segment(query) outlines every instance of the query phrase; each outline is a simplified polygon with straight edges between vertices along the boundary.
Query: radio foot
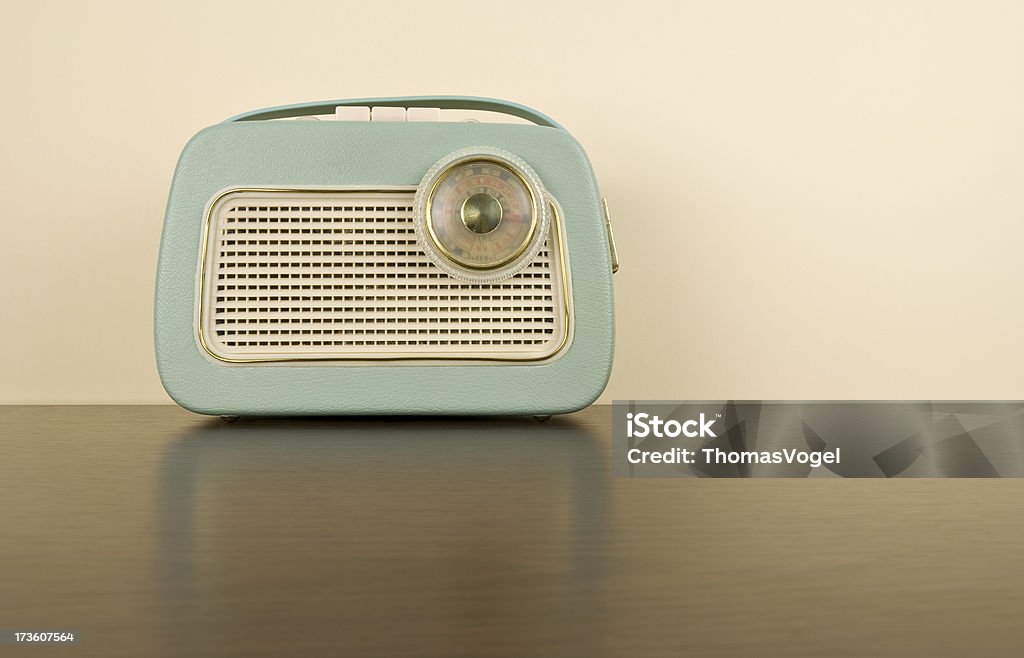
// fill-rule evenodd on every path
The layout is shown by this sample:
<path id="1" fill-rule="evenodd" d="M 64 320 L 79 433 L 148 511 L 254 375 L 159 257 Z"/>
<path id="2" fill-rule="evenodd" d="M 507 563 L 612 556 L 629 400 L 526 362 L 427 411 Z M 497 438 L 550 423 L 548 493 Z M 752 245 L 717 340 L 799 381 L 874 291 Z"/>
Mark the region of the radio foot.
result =
<path id="1" fill-rule="evenodd" d="M 541 422 L 546 422 L 552 418 L 552 416 L 550 415 L 534 415 L 533 417 L 536 421 Z"/>
<path id="2" fill-rule="evenodd" d="M 239 420 L 239 416 L 235 415 L 221 415 L 220 418 L 223 421 L 227 423 L 233 423 Z"/>

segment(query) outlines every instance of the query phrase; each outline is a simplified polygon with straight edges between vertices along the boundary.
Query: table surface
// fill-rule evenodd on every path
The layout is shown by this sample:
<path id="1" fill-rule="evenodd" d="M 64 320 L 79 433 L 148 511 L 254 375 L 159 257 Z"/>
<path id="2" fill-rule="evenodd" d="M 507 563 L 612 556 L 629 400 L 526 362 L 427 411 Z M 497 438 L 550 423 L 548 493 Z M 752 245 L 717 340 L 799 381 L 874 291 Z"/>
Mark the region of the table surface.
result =
<path id="1" fill-rule="evenodd" d="M 232 424 L 169 407 L 65 407 L 0 407 L 0 629 L 76 630 L 77 646 L 0 647 L 0 655 L 177 656 L 463 655 L 467 656 L 1024 655 L 1024 480 L 632 479 L 610 477 L 610 408 L 598 407 L 543 423 L 530 419 L 244 419 Z"/>

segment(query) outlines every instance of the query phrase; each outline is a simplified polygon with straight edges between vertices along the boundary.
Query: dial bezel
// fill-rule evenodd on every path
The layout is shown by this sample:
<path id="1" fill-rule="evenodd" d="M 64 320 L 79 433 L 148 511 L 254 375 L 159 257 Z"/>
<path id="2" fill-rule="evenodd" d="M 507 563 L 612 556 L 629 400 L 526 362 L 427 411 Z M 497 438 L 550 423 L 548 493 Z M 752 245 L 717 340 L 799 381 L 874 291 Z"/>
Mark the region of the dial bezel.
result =
<path id="1" fill-rule="evenodd" d="M 422 248 L 434 264 L 454 278 L 464 281 L 478 283 L 491 283 L 512 277 L 528 265 L 541 249 L 548 231 L 549 220 L 544 190 L 537 175 L 527 163 L 509 152 L 489 147 L 472 147 L 455 152 L 438 161 L 427 173 L 419 185 L 415 201 L 416 233 Z M 530 201 L 530 227 L 526 237 L 509 256 L 490 263 L 471 263 L 454 255 L 439 238 L 435 228 L 431 210 L 439 186 L 462 168 L 478 164 L 486 164 L 498 167 L 513 175 L 527 191 Z"/>

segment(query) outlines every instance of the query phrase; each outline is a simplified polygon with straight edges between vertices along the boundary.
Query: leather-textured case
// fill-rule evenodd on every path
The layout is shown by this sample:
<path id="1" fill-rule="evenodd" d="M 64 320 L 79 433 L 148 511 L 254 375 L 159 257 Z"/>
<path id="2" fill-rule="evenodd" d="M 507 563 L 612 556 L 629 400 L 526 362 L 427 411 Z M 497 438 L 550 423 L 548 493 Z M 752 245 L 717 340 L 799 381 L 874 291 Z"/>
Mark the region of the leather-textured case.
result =
<path id="1" fill-rule="evenodd" d="M 524 106 L 497 100 L 455 96 L 349 100 L 288 106 L 246 113 L 200 131 L 183 148 L 171 187 L 162 238 L 156 288 L 155 337 L 158 368 L 165 390 L 184 408 L 212 415 L 488 414 L 556 414 L 576 411 L 592 403 L 605 388 L 612 364 L 614 331 L 612 273 L 616 264 L 607 213 L 586 154 L 570 134 L 551 119 Z M 459 109 L 498 112 L 526 120 L 515 123 L 440 120 L 439 113 Z M 373 120 L 350 120 L 366 107 Z M 326 115 L 321 121 L 293 119 Z"/>

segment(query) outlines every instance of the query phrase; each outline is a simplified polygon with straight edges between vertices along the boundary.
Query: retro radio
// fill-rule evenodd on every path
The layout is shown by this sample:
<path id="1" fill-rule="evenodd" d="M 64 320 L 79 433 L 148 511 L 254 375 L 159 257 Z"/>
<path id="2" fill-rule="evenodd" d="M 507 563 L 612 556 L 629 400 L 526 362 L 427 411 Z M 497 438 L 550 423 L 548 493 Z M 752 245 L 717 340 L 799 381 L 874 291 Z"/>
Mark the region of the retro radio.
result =
<path id="1" fill-rule="evenodd" d="M 417 97 L 326 102 L 256 110 L 202 130 L 183 148 L 171 188 L 162 239 L 156 289 L 155 338 L 160 377 L 171 398 L 192 411 L 215 415 L 426 414 L 555 414 L 579 410 L 594 401 L 606 386 L 613 354 L 613 301 L 611 275 L 617 266 L 608 216 L 584 150 L 552 119 L 518 104 L 481 98 Z M 459 121 L 459 110 L 508 115 L 512 122 Z"/>

